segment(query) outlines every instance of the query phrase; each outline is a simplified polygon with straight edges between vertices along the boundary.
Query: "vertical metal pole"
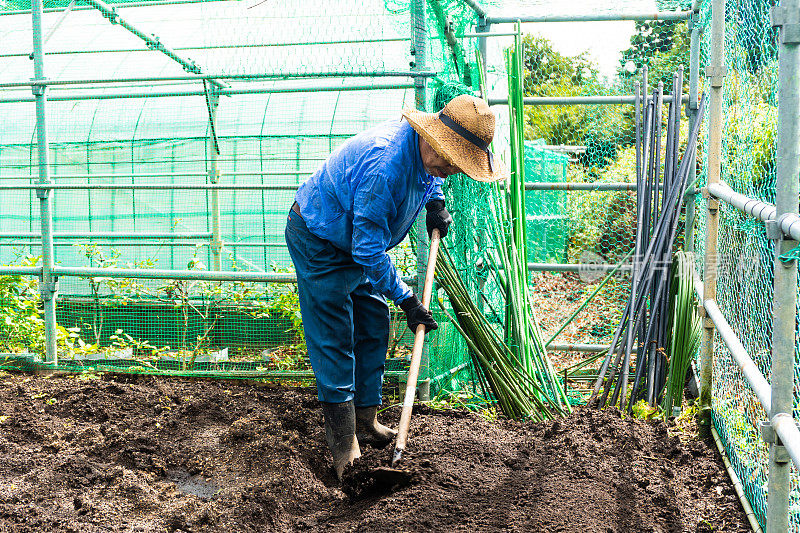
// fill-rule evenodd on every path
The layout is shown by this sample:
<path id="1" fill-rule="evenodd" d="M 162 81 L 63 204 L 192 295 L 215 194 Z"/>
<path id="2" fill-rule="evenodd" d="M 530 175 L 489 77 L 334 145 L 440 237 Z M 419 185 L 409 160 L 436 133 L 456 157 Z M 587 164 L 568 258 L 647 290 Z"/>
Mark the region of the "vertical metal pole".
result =
<path id="1" fill-rule="evenodd" d="M 210 157 L 208 170 L 208 174 L 210 183 L 215 184 L 219 183 L 220 176 L 219 163 L 219 148 L 217 144 L 218 140 L 216 135 L 217 115 L 217 111 L 219 103 L 219 94 L 215 88 L 211 88 L 209 92 L 209 114 L 210 124 L 208 141 L 208 152 Z M 213 255 L 213 270 L 221 271 L 221 251 L 222 245 L 220 231 L 220 213 L 219 190 L 213 188 L 210 192 L 211 199 L 212 219 L 212 239 L 210 247 Z"/>
<path id="2" fill-rule="evenodd" d="M 419 71 L 425 70 L 427 51 L 426 4 L 425 0 L 413 0 L 411 13 L 412 37 L 412 47 L 411 52 L 414 59 L 412 63 L 412 70 Z M 422 295 L 423 291 L 428 257 L 428 237 L 424 220 L 425 210 L 423 209 L 416 225 L 417 229 L 417 293 Z M 418 391 L 419 399 L 425 401 L 430 398 L 430 380 L 429 349 L 427 343 L 424 346 L 421 358 Z M 415 77 L 415 105 L 418 110 L 426 110 L 426 77 Z"/>
<path id="3" fill-rule="evenodd" d="M 487 94 L 481 95 L 485 98 L 488 98 L 488 93 L 489 89 L 488 84 L 488 52 L 487 45 L 488 37 L 479 37 L 478 47 L 481 58 L 483 71 L 482 75 L 487 85 L 485 89 Z M 487 22 L 485 17 L 481 16 L 478 21 L 477 31 L 480 33 L 490 32 L 491 24 Z"/>
<path id="4" fill-rule="evenodd" d="M 706 68 L 706 75 L 709 79 L 710 89 L 708 151 L 708 170 L 707 174 L 708 184 L 719 183 L 721 168 L 723 82 L 726 70 L 724 52 L 725 8 L 726 0 L 712 0 L 712 19 L 711 30 L 712 34 L 710 63 Z M 701 350 L 700 389 L 700 411 L 699 416 L 700 428 L 703 433 L 707 433 L 711 422 L 711 405 L 714 345 L 714 324 L 709 317 L 705 315 L 703 324 L 704 330 Z M 703 193 L 707 203 L 704 273 L 704 299 L 716 301 L 716 289 L 718 262 L 717 251 L 718 217 L 719 202 L 708 194 L 706 189 Z"/>
<path id="5" fill-rule="evenodd" d="M 772 25 L 780 28 L 778 96 L 778 110 L 779 126 L 776 150 L 776 220 L 785 214 L 797 214 L 800 168 L 800 70 L 800 0 L 783 0 L 778 8 L 772 8 Z M 797 242 L 778 232 L 774 226 L 769 231 L 775 239 L 774 276 L 770 419 L 781 413 L 793 415 L 793 399 L 797 292 L 797 260 L 784 262 L 778 257 L 796 246 Z M 779 441 L 773 437 L 770 447 L 769 481 L 767 519 L 767 533 L 787 532 L 789 516 L 790 465 L 788 455 Z"/>
<path id="6" fill-rule="evenodd" d="M 686 109 L 689 131 L 691 131 L 697 119 L 700 51 L 700 39 L 699 10 L 695 9 L 689 21 L 690 37 L 689 89 L 689 101 Z M 685 251 L 694 252 L 695 245 L 694 236 L 696 217 L 696 203 L 694 194 L 689 194 L 686 198 Z M 696 178 L 696 151 L 690 154 L 690 183 Z"/>
<path id="7" fill-rule="evenodd" d="M 40 200 L 40 215 L 42 242 L 42 276 L 40 280 L 40 291 L 43 302 L 45 327 L 45 357 L 48 362 L 57 362 L 57 348 L 56 315 L 55 309 L 57 288 L 57 278 L 51 273 L 54 263 L 52 198 L 50 190 L 37 188 L 37 196 Z M 35 86 L 31 89 L 35 97 L 39 183 L 50 184 L 49 167 L 49 147 L 46 122 L 46 106 L 47 102 L 45 86 Z M 44 71 L 44 57 L 42 33 L 42 17 L 43 13 L 42 0 L 32 0 L 32 26 L 33 40 L 34 80 L 39 81 L 45 80 Z"/>

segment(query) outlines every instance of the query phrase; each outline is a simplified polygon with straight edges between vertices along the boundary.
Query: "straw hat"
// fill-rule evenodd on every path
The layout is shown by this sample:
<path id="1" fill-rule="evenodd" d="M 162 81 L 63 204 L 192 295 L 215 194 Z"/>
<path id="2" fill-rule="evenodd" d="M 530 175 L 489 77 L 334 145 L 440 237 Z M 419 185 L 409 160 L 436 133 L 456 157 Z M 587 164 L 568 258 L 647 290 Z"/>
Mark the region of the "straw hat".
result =
<path id="1" fill-rule="evenodd" d="M 489 182 L 505 179 L 510 175 L 504 164 L 492 154 L 488 147 L 493 138 L 495 127 L 495 118 L 488 105 L 484 100 L 468 95 L 460 95 L 451 100 L 439 113 L 427 113 L 408 108 L 404 109 L 403 115 L 417 132 L 433 147 L 436 152 L 460 168 L 463 172 L 476 181 Z"/>

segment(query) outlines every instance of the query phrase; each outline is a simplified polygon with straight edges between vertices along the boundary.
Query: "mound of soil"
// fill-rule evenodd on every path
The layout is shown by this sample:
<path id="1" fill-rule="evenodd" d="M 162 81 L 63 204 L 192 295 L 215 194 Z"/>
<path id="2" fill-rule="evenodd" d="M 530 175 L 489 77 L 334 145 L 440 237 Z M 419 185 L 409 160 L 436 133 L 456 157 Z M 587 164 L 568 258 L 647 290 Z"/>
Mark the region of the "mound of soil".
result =
<path id="1" fill-rule="evenodd" d="M 231 382 L 188 381 L 116 376 L 97 379 L 3 375 L 0 396 L 0 532 L 312 531 L 333 529 L 343 531 L 589 531 L 612 532 L 653 531 L 748 531 L 746 520 L 715 451 L 699 441 L 683 444 L 662 425 L 624 419 L 612 411 L 579 410 L 566 420 L 538 425 L 509 422 L 489 422 L 467 412 L 418 410 L 412 419 L 411 436 L 403 458 L 401 483 L 368 477 L 373 467 L 385 465 L 392 449 L 367 449 L 341 486 L 333 476 L 324 442 L 321 414 L 313 391 Z M 388 418 L 399 415 L 398 409 L 390 409 Z"/>

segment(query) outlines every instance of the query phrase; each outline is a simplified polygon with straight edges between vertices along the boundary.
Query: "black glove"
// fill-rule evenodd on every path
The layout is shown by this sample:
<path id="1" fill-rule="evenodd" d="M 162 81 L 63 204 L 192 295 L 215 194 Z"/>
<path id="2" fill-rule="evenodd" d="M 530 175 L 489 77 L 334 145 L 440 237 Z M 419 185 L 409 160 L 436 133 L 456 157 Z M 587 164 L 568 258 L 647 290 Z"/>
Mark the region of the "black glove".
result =
<path id="1" fill-rule="evenodd" d="M 434 228 L 439 229 L 440 233 L 440 238 L 444 238 L 447 234 L 449 225 L 453 222 L 452 217 L 446 208 L 444 200 L 433 199 L 427 202 L 425 207 L 427 211 L 426 218 L 426 224 L 429 237 L 431 237 Z"/>
<path id="2" fill-rule="evenodd" d="M 417 331 L 417 326 L 421 324 L 425 326 L 425 331 L 429 332 L 438 328 L 438 324 L 433 318 L 429 310 L 425 309 L 417 296 L 413 295 L 401 301 L 399 305 L 406 315 L 408 326 L 414 334 Z"/>

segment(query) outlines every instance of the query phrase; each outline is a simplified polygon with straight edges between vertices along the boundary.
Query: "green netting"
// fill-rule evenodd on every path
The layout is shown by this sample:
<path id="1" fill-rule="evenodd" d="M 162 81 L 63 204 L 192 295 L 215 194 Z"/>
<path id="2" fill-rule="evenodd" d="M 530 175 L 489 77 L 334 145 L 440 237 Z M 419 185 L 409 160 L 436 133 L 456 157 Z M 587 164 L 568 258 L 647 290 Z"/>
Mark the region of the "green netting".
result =
<path id="1" fill-rule="evenodd" d="M 476 40 L 461 35 L 478 30 L 475 12 L 462 0 L 425 1 L 426 53 L 413 50 L 412 2 L 408 0 L 325 0 L 302 6 L 290 1 L 248 2 L 205 1 L 117 7 L 118 14 L 207 72 L 252 76 L 225 81 L 228 93 L 221 96 L 212 133 L 204 87 L 196 82 L 146 78 L 185 75 L 180 65 L 85 4 L 62 18 L 65 0 L 45 1 L 44 33 L 59 24 L 48 40 L 45 70 L 50 79 L 100 79 L 145 78 L 138 82 L 93 84 L 50 88 L 48 112 L 51 168 L 57 182 L 95 185 L 211 183 L 215 176 L 213 150 L 215 134 L 220 152 L 216 165 L 221 183 L 263 183 L 283 189 L 220 191 L 221 270 L 285 272 L 292 268 L 283 241 L 284 218 L 295 188 L 345 139 L 417 103 L 412 78 L 381 75 L 423 64 L 437 75 L 426 84 L 425 105 L 433 111 L 459 91 L 479 92 Z M 306 369 L 294 288 L 286 285 L 127 280 L 100 276 L 92 279 L 61 277 L 57 310 L 64 354 L 112 350 L 111 344 L 147 345 L 134 351 L 162 350 L 183 358 L 188 353 L 229 348 L 232 359 L 278 349 L 280 366 Z M 61 190 L 53 195 L 58 265 L 109 268 L 213 269 L 217 260 L 209 239 L 215 223 L 213 195 L 205 190 Z M 605 105 L 529 106 L 525 113 L 525 137 L 536 142 L 527 148 L 526 181 L 614 183 L 633 180 L 631 106 Z M 634 192 L 527 191 L 528 262 L 618 262 L 632 247 Z M 613 76 L 602 75 L 590 55 L 560 53 L 532 26 L 524 40 L 525 96 L 628 95 L 643 63 L 656 51 L 685 62 L 686 24 L 670 24 L 659 33 L 658 43 L 642 49 L 633 43 Z M 506 311 L 485 253 L 491 250 L 485 232 L 492 189 L 457 176 L 444 187 L 456 224 L 448 243 L 457 266 L 489 318 L 502 329 Z M 6 119 L 0 129 L 0 181 L 9 184 L 30 184 L 37 176 L 35 121 L 29 87 L 2 89 L 0 100 Z M 18 264 L 38 255 L 38 200 L 32 191 L 4 191 L 0 264 Z M 474 386 L 464 342 L 441 314 L 442 328 L 430 338 L 430 366 L 426 370 L 436 389 Z M 0 38 L 9 45 L 0 58 L 3 79 L 24 81 L 31 77 L 30 50 L 31 19 L 26 2 L 4 2 Z M 503 51 L 512 38 L 489 39 L 487 93 L 502 98 L 507 94 Z M 41 350 L 42 318 L 10 304 L 8 313 L 30 313 L 32 327 L 4 330 L 7 348 Z M 610 329 L 599 325 L 568 332 L 570 342 L 607 343 Z M 417 275 L 414 249 L 406 242 L 391 254 L 405 276 Z M 508 158 L 508 117 L 501 105 L 495 153 Z M 392 327 L 393 356 L 405 356 L 409 337 L 397 318 Z M 19 278 L 7 278 L 6 303 L 18 289 L 36 302 L 36 289 Z M 608 302 L 623 301 L 627 284 L 610 282 L 604 292 Z M 88 232 L 127 233 L 127 237 L 85 237 Z M 635 38 L 651 43 L 647 27 L 638 27 Z M 146 233 L 174 234 L 169 238 L 143 238 Z M 286 346 L 301 347 L 294 356 L 284 354 Z M 528 11 L 536 5 L 522 2 L 516 8 Z M 617 311 L 603 310 L 606 323 Z"/>
<path id="2" fill-rule="evenodd" d="M 528 244 L 528 260 L 534 262 L 565 262 L 567 253 L 568 217 L 566 213 L 567 193 L 563 191 L 527 191 L 525 197 Z M 566 154 L 546 148 L 543 139 L 525 142 L 525 181 L 532 182 L 565 183 L 569 158 Z"/>
<path id="3" fill-rule="evenodd" d="M 428 83 L 424 104 L 431 109 L 437 88 L 458 82 L 477 90 L 475 40 L 453 39 L 475 25 L 475 13 L 460 1 L 327 0 L 303 5 L 291 1 L 245 2 L 214 1 L 145 3 L 139 6 L 114 1 L 119 16 L 207 72 L 248 77 L 225 80 L 227 94 L 220 95 L 212 132 L 205 86 L 195 81 L 147 79 L 186 75 L 180 65 L 89 6 L 80 4 L 64 15 L 68 1 L 46 0 L 43 27 L 47 37 L 45 70 L 50 80 L 143 78 L 137 82 L 96 83 L 50 88 L 48 109 L 51 173 L 59 184 L 210 184 L 217 176 L 223 184 L 267 184 L 277 189 L 220 191 L 218 219 L 214 214 L 214 194 L 201 190 L 140 189 L 62 190 L 53 195 L 56 264 L 69 267 L 185 269 L 224 270 L 289 273 L 292 267 L 283 238 L 284 220 L 297 186 L 344 140 L 399 113 L 404 106 L 416 106 L 414 79 L 399 74 L 419 65 L 437 74 Z M 131 372 L 270 376 L 291 379 L 309 374 L 295 289 L 291 284 L 139 280 L 102 276 L 91 278 L 61 277 L 57 305 L 60 369 L 112 367 Z M 4 119 L 0 132 L 0 181 L 10 185 L 32 183 L 38 175 L 34 113 L 30 88 L 4 88 L 0 94 Z M 0 339 L 4 350 L 42 355 L 44 329 L 35 279 L 2 276 Z M 0 264 L 33 264 L 39 255 L 39 201 L 32 190 L 4 190 Z M 0 59 L 3 81 L 24 81 L 32 78 L 30 1 L 11 1 L 0 4 L 0 41 L 7 44 Z M 472 380 L 465 348 L 443 316 L 437 315 L 443 326 L 429 338 L 430 364 L 422 373 L 432 379 L 433 389 L 461 389 Z M 393 309 L 388 373 L 397 378 L 406 364 L 410 341 L 402 315 Z M 391 253 L 403 276 L 416 276 L 416 255 L 407 241 Z M 424 53 L 414 49 L 414 18 L 423 21 Z M 220 226 L 221 253 L 216 258 L 210 238 L 216 221 Z M 425 6 L 425 14 L 413 13 L 415 5 Z M 214 137 L 221 153 L 213 157 Z"/>
<path id="4" fill-rule="evenodd" d="M 723 88 L 723 116 L 722 179 L 736 191 L 772 203 L 775 199 L 775 149 L 777 118 L 777 43 L 775 30 L 771 27 L 768 2 L 748 1 L 727 3 L 724 56 L 728 69 Z M 727 320 L 763 374 L 769 379 L 770 373 L 772 342 L 773 244 L 766 236 L 763 224 L 727 205 L 720 205 L 717 300 Z M 760 437 L 759 423 L 768 418 L 724 344 L 717 338 L 714 351 L 713 416 L 727 453 L 762 526 L 766 523 L 768 449 Z M 710 60 L 710 2 L 705 2 L 701 12 L 702 43 L 701 66 Z M 800 501 L 797 490 L 797 475 L 793 466 L 789 530 L 796 531 L 800 528 Z M 698 240 L 697 269 L 702 271 L 705 254 L 703 238 L 706 202 L 698 195 Z M 701 171 L 704 178 L 707 161 L 702 161 Z"/>

